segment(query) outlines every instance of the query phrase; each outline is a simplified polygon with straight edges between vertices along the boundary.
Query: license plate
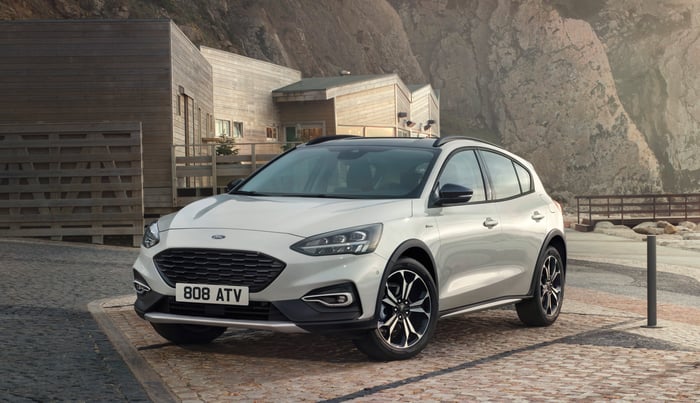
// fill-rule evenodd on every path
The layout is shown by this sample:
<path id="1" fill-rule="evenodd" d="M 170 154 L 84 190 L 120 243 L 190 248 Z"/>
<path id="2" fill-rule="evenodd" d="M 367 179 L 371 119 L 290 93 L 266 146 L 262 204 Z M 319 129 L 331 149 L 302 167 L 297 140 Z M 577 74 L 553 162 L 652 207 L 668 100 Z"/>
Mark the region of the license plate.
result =
<path id="1" fill-rule="evenodd" d="M 248 287 L 238 286 L 231 286 L 196 284 L 176 283 L 176 301 L 180 302 L 201 303 L 229 305 L 249 305 L 249 291 Z"/>

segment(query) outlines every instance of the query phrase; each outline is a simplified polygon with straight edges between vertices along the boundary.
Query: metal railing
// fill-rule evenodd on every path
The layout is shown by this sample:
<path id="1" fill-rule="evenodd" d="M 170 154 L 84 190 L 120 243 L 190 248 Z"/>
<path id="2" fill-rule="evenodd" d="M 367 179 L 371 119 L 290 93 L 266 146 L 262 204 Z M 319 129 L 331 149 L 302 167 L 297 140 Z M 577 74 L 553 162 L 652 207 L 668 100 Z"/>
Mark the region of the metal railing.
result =
<path id="1" fill-rule="evenodd" d="M 689 193 L 687 194 L 658 194 L 622 195 L 577 196 L 577 222 L 590 224 L 597 220 L 606 219 L 613 219 L 618 220 L 622 223 L 647 219 L 655 220 L 662 219 L 681 219 L 686 220 L 700 218 L 700 193 Z"/>

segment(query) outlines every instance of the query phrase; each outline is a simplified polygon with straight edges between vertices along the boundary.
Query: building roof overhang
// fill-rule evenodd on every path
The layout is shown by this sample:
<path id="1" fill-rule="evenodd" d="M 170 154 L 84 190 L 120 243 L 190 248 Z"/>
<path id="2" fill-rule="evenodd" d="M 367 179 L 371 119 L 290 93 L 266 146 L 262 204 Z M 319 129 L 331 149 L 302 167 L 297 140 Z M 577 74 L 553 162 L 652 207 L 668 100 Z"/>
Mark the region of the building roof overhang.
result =
<path id="1" fill-rule="evenodd" d="M 389 85 L 396 85 L 405 86 L 397 74 L 388 74 L 384 75 L 347 75 L 331 77 L 322 77 L 306 78 L 284 87 L 277 89 L 272 92 L 272 96 L 275 102 L 319 101 L 329 100 L 339 96 L 345 95 Z"/>

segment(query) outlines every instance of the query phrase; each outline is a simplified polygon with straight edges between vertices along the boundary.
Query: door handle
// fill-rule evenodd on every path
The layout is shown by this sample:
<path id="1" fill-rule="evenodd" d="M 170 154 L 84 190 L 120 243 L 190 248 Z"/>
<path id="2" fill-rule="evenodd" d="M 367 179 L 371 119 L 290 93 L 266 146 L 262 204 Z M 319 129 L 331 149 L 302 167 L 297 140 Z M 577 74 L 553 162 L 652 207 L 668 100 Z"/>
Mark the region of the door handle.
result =
<path id="1" fill-rule="evenodd" d="M 535 221 L 539 222 L 541 220 L 545 218 L 546 217 L 539 212 L 540 211 L 536 211 L 532 214 L 531 218 Z"/>
<path id="2" fill-rule="evenodd" d="M 490 229 L 498 225 L 498 221 L 488 217 L 483 223 L 484 226 Z"/>

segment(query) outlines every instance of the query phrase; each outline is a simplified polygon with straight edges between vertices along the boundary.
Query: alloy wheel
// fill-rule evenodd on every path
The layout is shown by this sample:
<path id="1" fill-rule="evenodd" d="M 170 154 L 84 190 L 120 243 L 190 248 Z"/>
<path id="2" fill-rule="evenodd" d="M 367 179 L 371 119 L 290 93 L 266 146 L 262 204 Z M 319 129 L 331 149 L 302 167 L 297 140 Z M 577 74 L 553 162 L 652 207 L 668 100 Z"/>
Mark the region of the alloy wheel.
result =
<path id="1" fill-rule="evenodd" d="M 393 347 L 399 349 L 409 348 L 421 340 L 429 328 L 432 311 L 431 297 L 428 287 L 420 275 L 410 270 L 397 270 L 389 276 L 385 285 L 385 295 L 381 302 L 381 306 L 378 324 L 378 330 L 384 342 Z"/>
<path id="2" fill-rule="evenodd" d="M 560 262 L 555 256 L 549 255 L 544 262 L 542 268 L 540 280 L 540 288 L 542 309 L 547 316 L 551 316 L 558 313 L 561 298 L 562 288 L 562 271 Z"/>

